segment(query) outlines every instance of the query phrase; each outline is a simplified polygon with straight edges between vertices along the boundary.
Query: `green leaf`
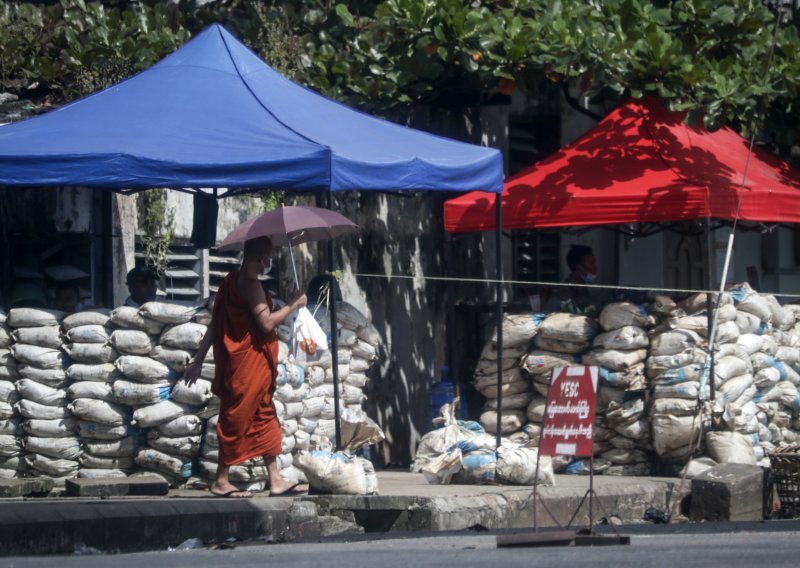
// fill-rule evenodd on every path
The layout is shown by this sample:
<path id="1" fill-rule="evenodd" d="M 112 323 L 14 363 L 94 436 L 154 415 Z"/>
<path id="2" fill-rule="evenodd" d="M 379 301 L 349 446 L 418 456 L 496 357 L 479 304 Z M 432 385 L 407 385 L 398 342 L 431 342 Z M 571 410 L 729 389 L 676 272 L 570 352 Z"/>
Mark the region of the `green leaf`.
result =
<path id="1" fill-rule="evenodd" d="M 336 13 L 344 25 L 348 27 L 352 27 L 356 24 L 353 16 L 345 4 L 338 4 L 336 7 Z"/>

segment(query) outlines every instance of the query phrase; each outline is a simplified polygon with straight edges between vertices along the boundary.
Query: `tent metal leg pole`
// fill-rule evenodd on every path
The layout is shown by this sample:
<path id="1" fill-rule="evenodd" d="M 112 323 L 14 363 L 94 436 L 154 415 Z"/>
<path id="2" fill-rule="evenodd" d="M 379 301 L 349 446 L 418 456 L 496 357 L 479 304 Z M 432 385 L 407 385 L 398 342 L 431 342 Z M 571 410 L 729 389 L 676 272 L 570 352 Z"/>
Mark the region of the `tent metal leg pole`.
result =
<path id="1" fill-rule="evenodd" d="M 713 286 L 713 257 L 711 229 L 711 219 L 707 217 L 705 221 L 706 245 L 707 274 L 706 283 L 706 290 L 711 290 Z M 710 338 L 712 335 L 712 331 L 716 321 L 714 313 L 714 303 L 710 292 L 707 296 L 706 308 L 707 306 L 707 322 Z M 715 400 L 714 367 L 714 356 L 713 351 L 709 354 L 710 360 L 709 385 L 709 400 Z"/>
<path id="2" fill-rule="evenodd" d="M 502 242 L 502 194 L 498 193 L 495 200 L 496 212 L 496 273 L 497 331 L 497 410 L 496 448 L 500 448 L 502 437 L 502 413 L 503 359 L 503 289 Z"/>
<path id="3" fill-rule="evenodd" d="M 338 366 L 338 322 L 336 306 L 336 282 L 334 274 L 334 246 L 332 238 L 327 245 L 327 254 L 328 270 L 330 277 L 330 290 L 329 294 L 330 302 L 329 312 L 330 316 L 331 340 L 331 360 L 333 379 L 334 401 L 335 439 L 335 450 L 339 452 L 342 448 L 340 422 L 340 400 Z M 326 191 L 326 205 L 329 210 L 333 210 L 333 200 L 331 191 Z"/>

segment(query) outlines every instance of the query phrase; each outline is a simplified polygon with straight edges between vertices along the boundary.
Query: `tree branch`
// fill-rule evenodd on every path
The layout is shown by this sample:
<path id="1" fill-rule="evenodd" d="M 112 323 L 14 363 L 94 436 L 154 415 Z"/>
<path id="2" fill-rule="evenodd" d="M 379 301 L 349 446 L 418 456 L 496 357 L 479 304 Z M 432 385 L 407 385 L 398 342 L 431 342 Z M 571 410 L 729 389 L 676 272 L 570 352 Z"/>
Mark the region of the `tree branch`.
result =
<path id="1" fill-rule="evenodd" d="M 562 84 L 562 90 L 566 101 L 570 107 L 579 112 L 599 122 L 603 117 L 592 111 L 585 108 L 581 106 L 575 98 L 570 95 L 568 85 L 565 81 Z"/>

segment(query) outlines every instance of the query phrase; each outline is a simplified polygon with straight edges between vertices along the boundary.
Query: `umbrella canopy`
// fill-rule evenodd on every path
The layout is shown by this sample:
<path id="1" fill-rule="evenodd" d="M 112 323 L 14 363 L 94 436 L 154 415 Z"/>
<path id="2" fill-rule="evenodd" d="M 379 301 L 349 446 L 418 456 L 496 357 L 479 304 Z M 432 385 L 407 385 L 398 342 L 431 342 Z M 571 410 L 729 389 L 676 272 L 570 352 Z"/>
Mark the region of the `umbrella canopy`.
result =
<path id="1" fill-rule="evenodd" d="M 684 114 L 667 111 L 655 97 L 640 100 L 632 99 L 616 109 L 580 138 L 549 157 L 506 181 L 502 199 L 503 229 L 512 229 L 650 222 L 664 222 L 708 218 L 731 220 L 736 216 L 738 199 L 749 151 L 749 142 L 727 127 L 714 132 L 684 124 Z M 750 156 L 739 219 L 760 222 L 800 222 L 800 171 L 758 148 Z M 478 191 L 445 202 L 445 230 L 453 232 L 495 229 L 494 196 Z"/>
<path id="2" fill-rule="evenodd" d="M 0 186 L 82 186 L 127 191 L 158 187 L 177 188 L 222 188 L 220 196 L 262 189 L 318 190 L 469 190 L 502 191 L 503 163 L 500 151 L 441 138 L 361 113 L 295 84 L 272 69 L 221 26 L 215 23 L 158 64 L 123 82 L 46 114 L 0 127 Z"/>
<path id="3" fill-rule="evenodd" d="M 337 212 L 316 207 L 286 206 L 262 214 L 246 221 L 232 231 L 219 246 L 219 250 L 236 250 L 241 249 L 245 241 L 264 236 L 269 237 L 275 246 L 291 246 L 312 241 L 327 240 L 355 232 L 359 228 L 353 222 Z"/>

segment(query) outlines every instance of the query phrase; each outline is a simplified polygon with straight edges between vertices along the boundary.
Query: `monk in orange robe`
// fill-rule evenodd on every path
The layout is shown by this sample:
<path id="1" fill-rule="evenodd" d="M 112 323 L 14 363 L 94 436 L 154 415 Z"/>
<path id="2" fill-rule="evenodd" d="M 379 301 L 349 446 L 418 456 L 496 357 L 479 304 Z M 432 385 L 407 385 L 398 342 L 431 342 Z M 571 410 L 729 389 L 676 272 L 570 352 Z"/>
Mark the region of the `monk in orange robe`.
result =
<path id="1" fill-rule="evenodd" d="M 228 274 L 219 288 L 214 304 L 211 323 L 192 362 L 186 368 L 183 379 L 191 386 L 199 377 L 208 348 L 213 344 L 216 369 L 211 391 L 221 400 L 217 430 L 219 449 L 218 469 L 211 492 L 219 497 L 251 497 L 250 491 L 239 491 L 229 480 L 230 466 L 261 456 L 268 470 L 270 496 L 296 494 L 296 486 L 285 480 L 279 474 L 276 458 L 282 451 L 282 431 L 272 399 L 276 387 L 278 348 L 278 339 L 275 329 L 296 309 L 306 305 L 306 295 L 301 293 L 283 308 L 274 311 L 270 294 L 258 279 L 259 275 L 269 271 L 272 264 L 272 243 L 266 236 L 246 241 L 241 268 Z"/>

